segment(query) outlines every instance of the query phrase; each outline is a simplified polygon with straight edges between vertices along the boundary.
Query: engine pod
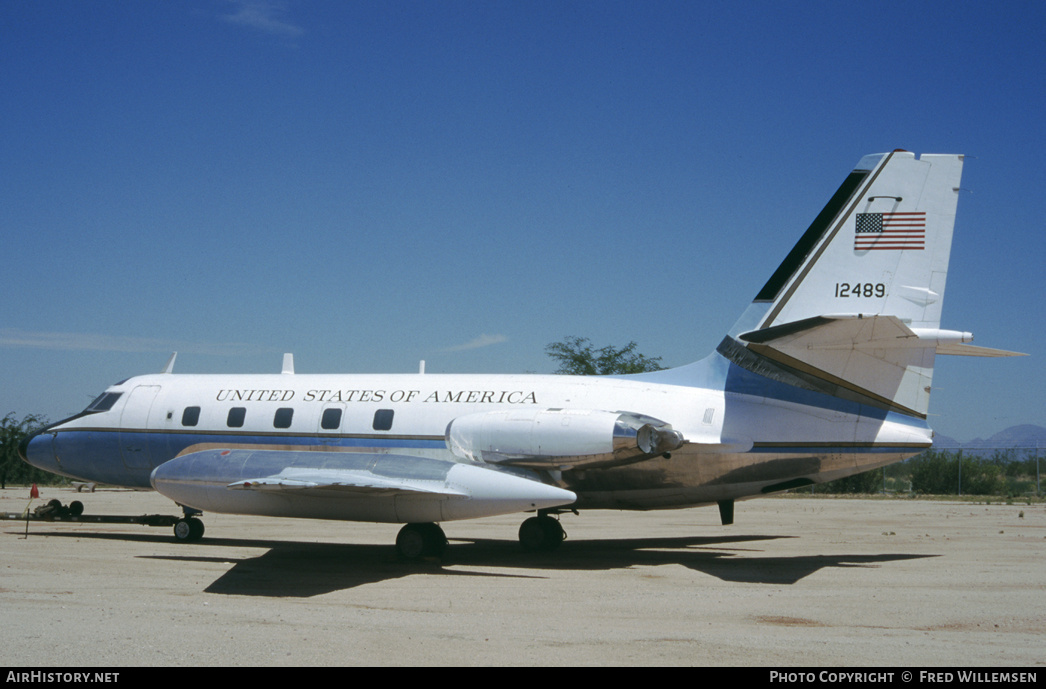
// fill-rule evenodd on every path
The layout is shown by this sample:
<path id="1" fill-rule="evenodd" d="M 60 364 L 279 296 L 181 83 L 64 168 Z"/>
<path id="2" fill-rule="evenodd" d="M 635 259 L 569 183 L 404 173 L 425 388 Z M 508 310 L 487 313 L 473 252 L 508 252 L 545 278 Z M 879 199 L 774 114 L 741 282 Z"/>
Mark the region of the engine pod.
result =
<path id="1" fill-rule="evenodd" d="M 645 415 L 628 412 L 578 409 L 561 409 L 550 408 L 533 410 L 500 410 L 462 416 L 451 422 L 446 429 L 446 444 L 455 456 L 472 461 L 544 469 L 572 469 L 609 467 L 641 461 L 677 449 L 685 442 L 684 438 L 667 423 Z"/>

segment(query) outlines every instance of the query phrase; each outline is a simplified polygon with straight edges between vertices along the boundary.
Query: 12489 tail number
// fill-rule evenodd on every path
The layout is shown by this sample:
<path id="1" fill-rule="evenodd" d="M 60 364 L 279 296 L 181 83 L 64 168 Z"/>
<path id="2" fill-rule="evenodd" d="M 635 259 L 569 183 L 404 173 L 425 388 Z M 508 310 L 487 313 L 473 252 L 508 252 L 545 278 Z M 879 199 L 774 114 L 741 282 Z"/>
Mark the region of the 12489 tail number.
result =
<path id="1" fill-rule="evenodd" d="M 886 287 L 884 283 L 835 283 L 835 297 L 886 297 Z"/>

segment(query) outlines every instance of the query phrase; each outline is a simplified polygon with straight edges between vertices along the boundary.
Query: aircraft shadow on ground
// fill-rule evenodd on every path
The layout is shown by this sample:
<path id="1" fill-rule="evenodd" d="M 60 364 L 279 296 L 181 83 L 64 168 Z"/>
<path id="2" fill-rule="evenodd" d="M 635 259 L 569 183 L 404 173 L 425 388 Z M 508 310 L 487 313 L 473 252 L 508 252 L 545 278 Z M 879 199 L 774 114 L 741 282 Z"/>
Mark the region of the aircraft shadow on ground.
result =
<path id="1" fill-rule="evenodd" d="M 227 571 L 204 589 L 207 593 L 280 597 L 309 597 L 407 576 L 545 578 L 554 571 L 606 571 L 635 567 L 678 565 L 728 582 L 790 585 L 826 567 L 874 567 L 889 562 L 936 556 L 904 553 L 809 555 L 805 556 L 767 556 L 760 543 L 791 537 L 772 535 L 740 535 L 736 536 L 580 540 L 567 542 L 554 553 L 525 553 L 515 541 L 487 539 L 452 539 L 443 558 L 408 563 L 397 558 L 393 545 L 339 544 L 288 541 L 209 538 L 185 546 L 184 554 L 142 555 L 138 557 L 188 562 L 210 562 L 233 563 Z M 78 533 L 76 538 L 98 538 L 170 543 L 170 537 L 150 534 Z M 265 554 L 240 559 L 221 554 L 221 549 L 236 547 L 265 548 Z"/>
<path id="2" fill-rule="evenodd" d="M 791 557 L 764 557 L 759 550 L 736 547 L 741 544 L 774 539 L 778 536 L 745 536 L 721 538 L 698 537 L 584 541 L 567 543 L 555 553 L 523 553 L 516 542 L 494 540 L 453 540 L 442 560 L 432 560 L 413 563 L 400 561 L 389 546 L 284 543 L 256 558 L 240 561 L 205 590 L 212 593 L 271 596 L 311 596 L 404 576 L 451 576 L 521 578 L 546 578 L 549 571 L 605 571 L 643 566 L 680 565 L 725 581 L 772 584 L 792 584 L 825 567 L 871 567 L 885 562 L 926 557 L 914 554 L 826 555 Z M 491 567 L 504 571 L 488 572 Z"/>

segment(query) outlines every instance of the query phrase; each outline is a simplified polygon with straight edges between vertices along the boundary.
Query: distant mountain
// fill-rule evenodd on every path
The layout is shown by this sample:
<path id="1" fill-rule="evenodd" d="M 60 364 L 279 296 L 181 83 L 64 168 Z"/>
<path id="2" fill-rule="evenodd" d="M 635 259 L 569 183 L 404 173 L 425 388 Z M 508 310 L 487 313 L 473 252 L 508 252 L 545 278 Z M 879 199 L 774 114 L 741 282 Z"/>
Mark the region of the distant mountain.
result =
<path id="1" fill-rule="evenodd" d="M 944 434 L 935 433 L 933 440 L 933 447 L 936 449 L 959 449 L 962 447 L 962 443 L 948 436 L 942 435 Z"/>
<path id="2" fill-rule="evenodd" d="M 960 449 L 981 452 L 987 452 L 1012 448 L 1029 449 L 1040 448 L 1046 452 L 1046 428 L 1036 425 L 1025 424 L 1010 427 L 991 436 L 987 439 L 977 438 L 965 443 L 961 443 L 950 437 L 938 434 L 934 439 L 934 448 L 941 449 Z"/>

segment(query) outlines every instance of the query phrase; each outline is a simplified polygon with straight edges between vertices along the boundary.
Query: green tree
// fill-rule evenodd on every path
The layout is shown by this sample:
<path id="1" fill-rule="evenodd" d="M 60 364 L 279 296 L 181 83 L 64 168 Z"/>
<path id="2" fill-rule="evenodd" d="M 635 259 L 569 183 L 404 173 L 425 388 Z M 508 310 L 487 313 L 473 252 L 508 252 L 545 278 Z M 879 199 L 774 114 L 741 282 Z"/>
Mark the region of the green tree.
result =
<path id="1" fill-rule="evenodd" d="M 546 348 L 546 354 L 559 362 L 559 367 L 554 373 L 573 375 L 592 375 L 625 374 L 662 370 L 661 357 L 650 358 L 635 351 L 638 345 L 634 341 L 619 349 L 609 345 L 596 350 L 588 338 L 576 337 L 568 337 L 564 341 L 551 343 Z"/>
<path id="2" fill-rule="evenodd" d="M 1003 494 L 1007 488 L 999 458 L 986 458 L 945 451 L 929 450 L 907 461 L 911 474 L 912 492 L 928 494 L 957 494 L 959 490 L 959 481 L 961 473 L 961 490 L 964 495 L 984 495 Z"/>
<path id="3" fill-rule="evenodd" d="M 937 450 L 928 450 L 906 461 L 910 471 L 911 488 L 913 492 L 925 494 L 956 494 L 958 490 L 958 471 L 957 456 L 945 451 Z"/>
<path id="4" fill-rule="evenodd" d="M 35 415 L 29 415 L 18 421 L 13 412 L 7 414 L 0 422 L 0 486 L 5 487 L 7 482 L 18 483 L 45 483 L 53 480 L 55 476 L 31 466 L 22 461 L 18 453 L 18 447 L 21 440 L 37 429 L 47 424 L 46 418 Z"/>
<path id="5" fill-rule="evenodd" d="M 962 490 L 964 494 L 981 495 L 1002 495 L 1006 493 L 1006 484 L 1003 474 L 1003 468 L 996 452 L 996 458 L 987 458 L 975 456 L 962 456 Z"/>

